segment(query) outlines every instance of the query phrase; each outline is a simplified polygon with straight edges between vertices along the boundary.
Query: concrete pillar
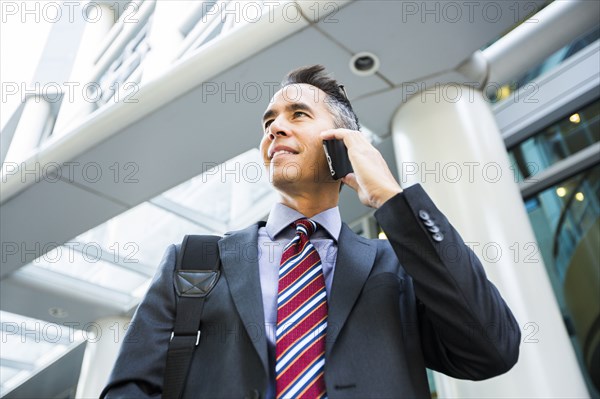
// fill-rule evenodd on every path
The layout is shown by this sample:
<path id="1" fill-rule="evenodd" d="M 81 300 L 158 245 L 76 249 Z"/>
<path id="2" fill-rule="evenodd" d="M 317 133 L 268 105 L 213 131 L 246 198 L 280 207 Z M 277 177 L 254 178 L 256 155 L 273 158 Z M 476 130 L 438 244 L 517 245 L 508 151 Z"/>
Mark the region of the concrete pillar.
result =
<path id="1" fill-rule="evenodd" d="M 392 130 L 401 183 L 404 187 L 420 182 L 438 206 L 442 210 L 482 261 L 489 279 L 496 285 L 514 313 L 521 327 L 522 337 L 519 361 L 511 371 L 499 377 L 479 382 L 458 380 L 439 374 L 435 377 L 439 397 L 484 398 L 540 398 L 589 397 L 553 292 L 519 191 L 510 167 L 505 147 L 489 105 L 480 91 L 456 84 L 442 85 L 415 95 L 399 108 L 392 121 Z"/>
<path id="2" fill-rule="evenodd" d="M 131 319 L 122 317 L 100 319 L 95 322 L 87 335 L 88 341 L 84 357 L 76 394 L 75 398 L 97 398 L 105 386 L 119 351 L 125 333 Z"/>

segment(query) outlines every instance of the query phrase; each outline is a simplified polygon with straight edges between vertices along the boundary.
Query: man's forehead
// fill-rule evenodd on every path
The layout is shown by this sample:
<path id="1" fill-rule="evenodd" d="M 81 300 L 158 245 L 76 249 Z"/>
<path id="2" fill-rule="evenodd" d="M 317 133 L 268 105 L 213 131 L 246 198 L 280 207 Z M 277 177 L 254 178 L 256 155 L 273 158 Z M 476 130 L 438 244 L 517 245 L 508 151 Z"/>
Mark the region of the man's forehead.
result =
<path id="1" fill-rule="evenodd" d="M 290 103 L 303 102 L 309 104 L 313 103 L 316 104 L 325 102 L 327 94 L 315 86 L 303 83 L 295 83 L 287 85 L 275 93 L 271 99 L 269 106 L 270 107 L 274 105 L 274 103 Z"/>

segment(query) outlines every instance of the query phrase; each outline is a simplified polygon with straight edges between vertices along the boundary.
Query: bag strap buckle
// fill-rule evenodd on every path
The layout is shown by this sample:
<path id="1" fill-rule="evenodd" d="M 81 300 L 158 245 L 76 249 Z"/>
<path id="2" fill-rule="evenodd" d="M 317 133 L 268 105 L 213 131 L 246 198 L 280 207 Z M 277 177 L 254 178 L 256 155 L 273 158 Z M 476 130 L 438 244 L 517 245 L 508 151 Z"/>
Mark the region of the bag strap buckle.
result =
<path id="1" fill-rule="evenodd" d="M 174 340 L 174 338 L 178 338 L 180 337 L 184 339 L 185 339 L 192 336 L 190 335 L 177 335 L 176 337 L 174 330 L 172 333 L 171 331 L 170 342 Z M 194 346 L 198 346 L 200 339 L 201 335 L 201 331 L 199 330 L 198 330 L 196 335 L 196 339 L 195 344 Z"/>

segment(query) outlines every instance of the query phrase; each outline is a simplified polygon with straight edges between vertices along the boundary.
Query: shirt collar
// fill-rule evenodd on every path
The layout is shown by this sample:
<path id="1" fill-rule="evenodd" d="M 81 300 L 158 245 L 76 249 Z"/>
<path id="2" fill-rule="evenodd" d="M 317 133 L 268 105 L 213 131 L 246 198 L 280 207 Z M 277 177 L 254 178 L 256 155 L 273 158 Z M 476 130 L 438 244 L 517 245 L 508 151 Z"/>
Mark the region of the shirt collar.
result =
<path id="1" fill-rule="evenodd" d="M 271 240 L 274 240 L 276 236 L 298 219 L 306 217 L 301 213 L 281 203 L 277 203 L 273 205 L 266 224 L 266 230 Z M 337 242 L 340 234 L 342 224 L 338 206 L 328 209 L 310 218 L 326 230 L 333 239 Z"/>

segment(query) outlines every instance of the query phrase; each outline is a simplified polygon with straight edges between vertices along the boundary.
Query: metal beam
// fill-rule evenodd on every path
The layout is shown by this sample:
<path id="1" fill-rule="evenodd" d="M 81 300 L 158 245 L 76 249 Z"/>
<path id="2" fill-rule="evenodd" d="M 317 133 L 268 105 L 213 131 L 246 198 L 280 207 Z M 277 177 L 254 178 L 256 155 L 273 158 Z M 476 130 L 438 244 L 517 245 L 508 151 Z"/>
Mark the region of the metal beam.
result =
<path id="1" fill-rule="evenodd" d="M 0 367 L 4 367 L 9 368 L 20 370 L 25 370 L 30 371 L 34 369 L 34 364 L 29 363 L 16 360 L 12 359 L 2 358 L 0 358 Z"/>
<path id="2" fill-rule="evenodd" d="M 482 52 L 489 65 L 489 71 L 488 82 L 492 82 L 498 85 L 502 85 L 517 76 L 524 73 L 547 58 L 553 53 L 574 40 L 579 36 L 598 25 L 598 15 L 600 15 L 600 1 L 574 0 L 570 1 L 554 1 L 532 17 L 514 29 Z"/>
<path id="3" fill-rule="evenodd" d="M 523 199 L 526 200 L 535 195 L 563 181 L 568 178 L 584 171 L 600 163 L 600 143 L 596 143 L 551 166 L 547 169 L 521 183 L 519 186 Z"/>

